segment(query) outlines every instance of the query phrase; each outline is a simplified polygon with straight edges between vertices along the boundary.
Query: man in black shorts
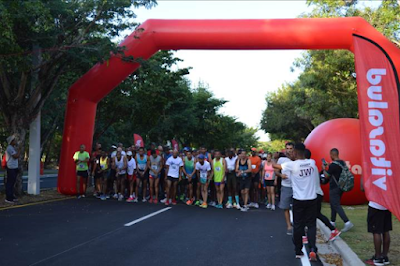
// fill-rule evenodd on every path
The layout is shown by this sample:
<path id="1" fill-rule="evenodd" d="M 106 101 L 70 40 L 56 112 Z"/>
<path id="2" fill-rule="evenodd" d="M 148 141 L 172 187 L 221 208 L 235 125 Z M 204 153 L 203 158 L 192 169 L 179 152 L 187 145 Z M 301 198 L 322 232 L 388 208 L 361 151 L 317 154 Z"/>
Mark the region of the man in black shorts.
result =
<path id="1" fill-rule="evenodd" d="M 389 233 L 392 229 L 392 220 L 391 213 L 384 207 L 374 202 L 370 201 L 369 204 L 367 220 L 368 226 L 368 232 L 373 234 L 374 243 L 375 251 L 375 255 L 370 259 L 366 261 L 367 264 L 372 265 L 386 265 L 390 264 L 388 257 L 388 255 L 390 244 L 390 235 Z"/>
<path id="2" fill-rule="evenodd" d="M 251 171 L 251 162 L 249 158 L 247 157 L 246 152 L 245 150 L 242 150 L 236 163 L 236 172 L 238 179 L 240 183 L 240 188 L 243 201 L 243 206 L 241 209 L 241 211 L 245 212 L 249 210 L 248 204 L 249 196 L 249 192 L 251 185 L 252 180 Z"/>

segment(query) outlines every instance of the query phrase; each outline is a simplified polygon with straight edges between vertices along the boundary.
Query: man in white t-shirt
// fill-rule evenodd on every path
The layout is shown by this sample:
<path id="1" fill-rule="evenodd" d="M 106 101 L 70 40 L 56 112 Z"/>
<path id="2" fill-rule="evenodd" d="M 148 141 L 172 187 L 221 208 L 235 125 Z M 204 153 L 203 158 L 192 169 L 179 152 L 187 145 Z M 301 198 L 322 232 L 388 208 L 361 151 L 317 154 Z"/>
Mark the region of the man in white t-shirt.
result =
<path id="1" fill-rule="evenodd" d="M 310 250 L 310 261 L 317 261 L 316 234 L 317 202 L 317 192 L 316 190 L 318 177 L 319 173 L 314 160 L 308 159 L 305 158 L 305 145 L 302 143 L 296 143 L 294 149 L 294 155 L 296 160 L 291 162 L 286 162 L 282 164 L 273 164 L 274 168 L 281 170 L 289 174 L 292 182 L 293 194 L 293 224 L 294 228 L 293 233 L 293 239 L 295 247 L 296 258 L 300 258 L 304 255 L 302 251 L 302 237 L 304 234 L 306 225 L 308 229 L 307 233 Z M 285 174 L 282 175 L 283 180 L 289 177 Z"/>
<path id="2" fill-rule="evenodd" d="M 198 161 L 196 165 L 195 169 L 199 178 L 199 182 L 201 185 L 201 192 L 203 200 L 203 203 L 199 206 L 202 208 L 207 208 L 208 206 L 207 202 L 208 194 L 208 186 L 210 182 L 211 178 L 211 166 L 209 162 L 205 161 L 206 157 L 203 153 L 198 156 Z"/>
<path id="3" fill-rule="evenodd" d="M 227 183 L 228 201 L 226 205 L 226 208 L 230 208 L 235 207 L 240 210 L 239 195 L 237 189 L 237 180 L 235 171 L 237 158 L 239 158 L 235 155 L 235 151 L 233 148 L 229 150 L 228 155 L 229 156 L 225 157 L 225 161 L 227 166 L 227 170 L 226 174 L 227 178 L 226 185 Z M 232 200 L 233 195 L 235 197 L 235 201 L 233 204 L 233 198 Z"/>
<path id="4" fill-rule="evenodd" d="M 275 173 L 276 176 L 282 179 L 281 185 L 280 199 L 278 207 L 284 210 L 284 214 L 287 227 L 287 235 L 292 235 L 293 230 L 290 219 L 290 208 L 292 204 L 293 198 L 292 200 L 293 194 L 292 185 L 289 172 L 282 170 L 283 171 L 276 170 Z M 286 152 L 286 157 L 282 157 L 278 159 L 277 164 L 282 164 L 287 162 L 291 162 L 293 158 L 293 153 L 294 145 L 291 141 L 285 144 Z M 285 179 L 281 178 L 284 173 L 289 178 Z"/>
<path id="5" fill-rule="evenodd" d="M 169 157 L 166 162 L 167 182 L 167 200 L 165 201 L 165 205 L 169 205 L 169 200 L 172 199 L 172 204 L 175 205 L 177 204 L 176 199 L 176 193 L 178 181 L 180 181 L 182 176 L 183 166 L 184 165 L 182 159 L 178 156 L 179 152 L 176 150 L 173 151 L 173 156 Z"/>

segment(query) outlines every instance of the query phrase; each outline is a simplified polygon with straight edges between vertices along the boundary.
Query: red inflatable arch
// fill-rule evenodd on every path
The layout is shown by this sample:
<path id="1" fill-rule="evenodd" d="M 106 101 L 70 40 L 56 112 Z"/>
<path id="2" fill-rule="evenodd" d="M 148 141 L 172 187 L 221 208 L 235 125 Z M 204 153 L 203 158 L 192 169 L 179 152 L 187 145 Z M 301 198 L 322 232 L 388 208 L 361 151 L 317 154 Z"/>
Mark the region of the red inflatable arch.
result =
<path id="1" fill-rule="evenodd" d="M 138 58 L 148 59 L 159 50 L 198 49 L 317 49 L 344 49 L 352 51 L 355 55 L 357 77 L 363 158 L 364 181 L 367 197 L 387 207 L 400 218 L 400 182 L 395 180 L 400 180 L 400 154 L 397 150 L 400 148 L 398 74 L 396 70 L 400 68 L 400 52 L 393 44 L 363 19 L 355 18 L 301 19 L 246 20 L 148 20 L 120 44 L 126 47 L 126 54 Z M 141 65 L 122 61 L 119 57 L 114 56 L 106 63 L 96 65 L 70 88 L 69 92 L 65 122 L 58 185 L 58 190 L 64 194 L 75 194 L 75 166 L 71 157 L 82 143 L 91 148 L 95 120 L 97 103 Z"/>

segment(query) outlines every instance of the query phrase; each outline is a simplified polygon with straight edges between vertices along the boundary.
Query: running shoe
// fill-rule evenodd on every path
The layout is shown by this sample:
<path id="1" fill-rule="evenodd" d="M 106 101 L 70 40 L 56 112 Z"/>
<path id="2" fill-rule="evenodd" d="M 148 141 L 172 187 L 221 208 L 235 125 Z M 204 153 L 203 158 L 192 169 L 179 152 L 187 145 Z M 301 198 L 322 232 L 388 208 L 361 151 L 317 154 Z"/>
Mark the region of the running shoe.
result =
<path id="1" fill-rule="evenodd" d="M 133 202 L 134 202 L 134 198 L 132 197 L 130 197 L 125 201 L 130 203 Z"/>
<path id="2" fill-rule="evenodd" d="M 110 195 L 107 194 L 106 197 L 106 199 L 110 199 Z"/>
<path id="3" fill-rule="evenodd" d="M 291 235 L 294 233 L 292 231 L 294 230 L 291 229 L 287 229 L 287 235 Z"/>
<path id="4" fill-rule="evenodd" d="M 232 205 L 229 201 L 226 205 L 227 210 L 228 209 L 231 209 L 232 207 Z"/>
<path id="5" fill-rule="evenodd" d="M 190 200 L 186 201 L 186 205 L 190 205 L 189 206 L 193 204 L 193 201 L 189 199 Z"/>
<path id="6" fill-rule="evenodd" d="M 254 203 L 252 202 L 251 201 L 248 205 L 249 209 L 251 207 L 254 207 Z"/>
<path id="7" fill-rule="evenodd" d="M 169 206 L 169 201 L 167 199 L 165 202 L 165 206 Z"/>
<path id="8" fill-rule="evenodd" d="M 312 251 L 309 253 L 309 260 L 313 262 L 317 261 L 317 256 L 316 252 Z"/>
<path id="9" fill-rule="evenodd" d="M 332 231 L 330 237 L 328 241 L 333 241 L 342 233 L 338 230 L 336 229 Z"/>
<path id="10" fill-rule="evenodd" d="M 183 201 L 185 200 L 185 195 L 183 193 L 180 197 L 180 200 Z"/>
<path id="11" fill-rule="evenodd" d="M 296 257 L 294 258 L 298 259 L 301 259 L 304 255 L 305 254 L 301 251 L 297 251 L 299 252 L 296 252 Z"/>
<path id="12" fill-rule="evenodd" d="M 267 209 L 271 209 L 271 204 L 269 202 L 266 207 Z"/>
<path id="13" fill-rule="evenodd" d="M 373 257 L 365 261 L 366 264 L 371 265 L 381 266 L 385 265 L 384 258 L 380 257 L 382 258 L 376 258 L 375 255 Z"/>
<path id="14" fill-rule="evenodd" d="M 217 204 L 213 201 L 212 201 L 208 204 L 211 206 L 215 207 L 216 205 Z"/>
<path id="15" fill-rule="evenodd" d="M 154 204 L 158 204 L 158 199 L 154 199 L 153 202 Z"/>
<path id="16" fill-rule="evenodd" d="M 236 207 L 237 210 L 241 210 L 241 208 L 240 204 L 237 204 Z"/>
<path id="17" fill-rule="evenodd" d="M 353 225 L 349 220 L 348 222 L 346 222 L 343 229 L 342 228 L 342 232 L 346 232 L 350 230 L 350 229 L 354 227 L 354 223 Z"/>
<path id="18" fill-rule="evenodd" d="M 243 212 L 246 212 L 250 209 L 246 206 L 243 207 L 242 206 L 240 210 Z"/>
<path id="19" fill-rule="evenodd" d="M 149 203 L 153 203 L 153 199 L 151 197 L 149 200 Z"/>
<path id="20" fill-rule="evenodd" d="M 87 196 L 84 194 L 82 194 L 81 197 L 84 198 Z"/>
<path id="21" fill-rule="evenodd" d="M 113 196 L 114 199 L 118 199 L 118 194 L 115 193 Z"/>
<path id="22" fill-rule="evenodd" d="M 223 209 L 223 204 L 218 204 L 216 207 L 219 209 Z"/>
<path id="23" fill-rule="evenodd" d="M 206 209 L 208 207 L 207 203 L 203 202 L 200 206 L 202 208 Z"/>
<path id="24" fill-rule="evenodd" d="M 307 245 L 308 243 L 308 237 L 306 236 L 302 236 L 302 239 L 303 245 Z"/>
<path id="25" fill-rule="evenodd" d="M 10 200 L 5 199 L 5 203 L 11 204 L 15 204 L 14 203 L 13 201 L 8 201 Z M 79 200 L 80 196 L 80 195 L 78 195 L 77 197 Z"/>
<path id="26" fill-rule="evenodd" d="M 133 202 L 136 203 L 138 202 L 138 198 L 134 198 Z"/>
<path id="27" fill-rule="evenodd" d="M 271 208 L 272 211 L 275 211 L 275 205 L 272 205 Z"/>
<path id="28" fill-rule="evenodd" d="M 198 200 L 196 201 L 195 201 L 194 205 L 196 206 L 200 206 L 200 201 Z"/>
<path id="29" fill-rule="evenodd" d="M 103 201 L 107 199 L 105 195 L 102 195 L 100 199 L 103 200 Z"/>
<path id="30" fill-rule="evenodd" d="M 384 265 L 389 265 L 390 263 L 389 258 L 386 256 L 383 257 Z"/>
<path id="31" fill-rule="evenodd" d="M 331 225 L 335 227 L 336 227 L 336 223 L 331 221 L 330 220 Z"/>
<path id="32" fill-rule="evenodd" d="M 161 203 L 165 203 L 167 200 L 167 198 L 165 198 L 160 201 Z"/>
<path id="33" fill-rule="evenodd" d="M 119 195 L 118 201 L 123 201 L 124 200 L 124 196 L 122 195 L 123 194 Z"/>
<path id="34" fill-rule="evenodd" d="M 236 205 L 237 205 L 235 201 L 233 204 L 234 209 L 235 207 L 236 209 Z"/>
<path id="35" fill-rule="evenodd" d="M 254 208 L 258 209 L 259 208 L 259 204 L 258 203 L 254 203 L 253 206 Z"/>
<path id="36" fill-rule="evenodd" d="M 143 203 L 147 202 L 146 198 L 143 198 L 142 201 Z"/>
<path id="37" fill-rule="evenodd" d="M 177 201 L 175 199 L 173 200 L 172 201 L 172 205 L 177 205 Z"/>

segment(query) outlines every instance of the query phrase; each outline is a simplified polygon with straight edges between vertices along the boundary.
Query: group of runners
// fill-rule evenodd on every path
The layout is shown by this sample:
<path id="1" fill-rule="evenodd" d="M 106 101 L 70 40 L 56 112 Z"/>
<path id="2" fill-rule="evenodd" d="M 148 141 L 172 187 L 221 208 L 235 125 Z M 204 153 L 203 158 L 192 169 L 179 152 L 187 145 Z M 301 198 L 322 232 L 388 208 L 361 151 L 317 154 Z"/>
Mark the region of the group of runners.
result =
<path id="1" fill-rule="evenodd" d="M 250 207 L 259 208 L 260 204 L 265 203 L 268 209 L 275 210 L 275 193 L 278 183 L 272 166 L 273 160 L 273 154 L 268 154 L 253 148 L 249 156 L 245 150 L 232 148 L 224 151 L 215 150 L 208 152 L 206 148 L 202 147 L 198 150 L 186 147 L 180 151 L 160 146 L 157 149 L 153 143 L 146 153 L 144 148 L 135 147 L 123 148 L 122 144 L 113 147 L 113 151 L 109 153 L 102 151 L 100 143 L 96 145 L 91 157 L 83 144 L 74 155 L 77 171 L 77 186 L 78 198 L 85 197 L 88 176 L 93 176 L 95 188 L 95 196 L 103 200 L 113 197 L 119 201 L 136 202 L 140 201 L 152 203 L 177 204 L 178 200 L 182 201 L 188 205 L 195 205 L 206 209 L 209 205 L 220 209 L 225 208 L 235 208 L 242 211 L 247 211 Z M 279 156 L 278 152 L 275 156 Z M 79 180 L 83 178 L 83 182 Z"/>
<path id="2" fill-rule="evenodd" d="M 98 143 L 91 157 L 83 144 L 73 157 L 77 172 L 77 198 L 85 197 L 88 176 L 93 176 L 96 197 L 105 200 L 112 197 L 120 201 L 135 202 L 142 201 L 156 204 L 160 202 L 166 205 L 176 205 L 179 200 L 189 205 L 194 205 L 204 208 L 213 206 L 219 209 L 232 208 L 247 212 L 250 207 L 259 208 L 260 204 L 265 203 L 266 209 L 276 210 L 275 199 L 279 200 L 279 208 L 284 210 L 284 215 L 287 227 L 287 234 L 292 235 L 297 259 L 304 256 L 302 248 L 306 242 L 310 248 L 310 260 L 317 260 L 316 233 L 316 219 L 321 220 L 331 231 L 330 241 L 335 240 L 341 233 L 349 230 L 354 226 L 347 217 L 340 203 L 343 192 L 338 188 L 338 181 L 347 164 L 339 158 L 339 151 L 333 147 L 330 153 L 332 163 L 328 165 L 324 159 L 319 173 L 316 163 L 311 157 L 311 153 L 303 143 L 288 143 L 285 147 L 285 152 L 268 153 L 252 148 L 249 155 L 246 150 L 232 148 L 224 151 L 216 150 L 209 152 L 204 146 L 197 150 L 186 147 L 180 151 L 152 144 L 149 150 L 133 146 L 125 149 L 121 143 L 107 154 Z M 387 263 L 388 243 L 383 244 L 383 251 L 379 251 L 388 234 L 391 229 L 391 214 L 383 207 L 371 201 L 369 205 L 368 224 L 369 232 L 373 233 L 377 252 L 368 263 L 374 265 L 385 265 L 380 263 Z M 330 183 L 331 220 L 321 213 L 323 194 L 321 187 L 322 179 Z M 337 230 L 335 222 L 337 213 L 345 223 L 342 231 Z M 290 210 L 294 216 L 292 220 Z"/>

